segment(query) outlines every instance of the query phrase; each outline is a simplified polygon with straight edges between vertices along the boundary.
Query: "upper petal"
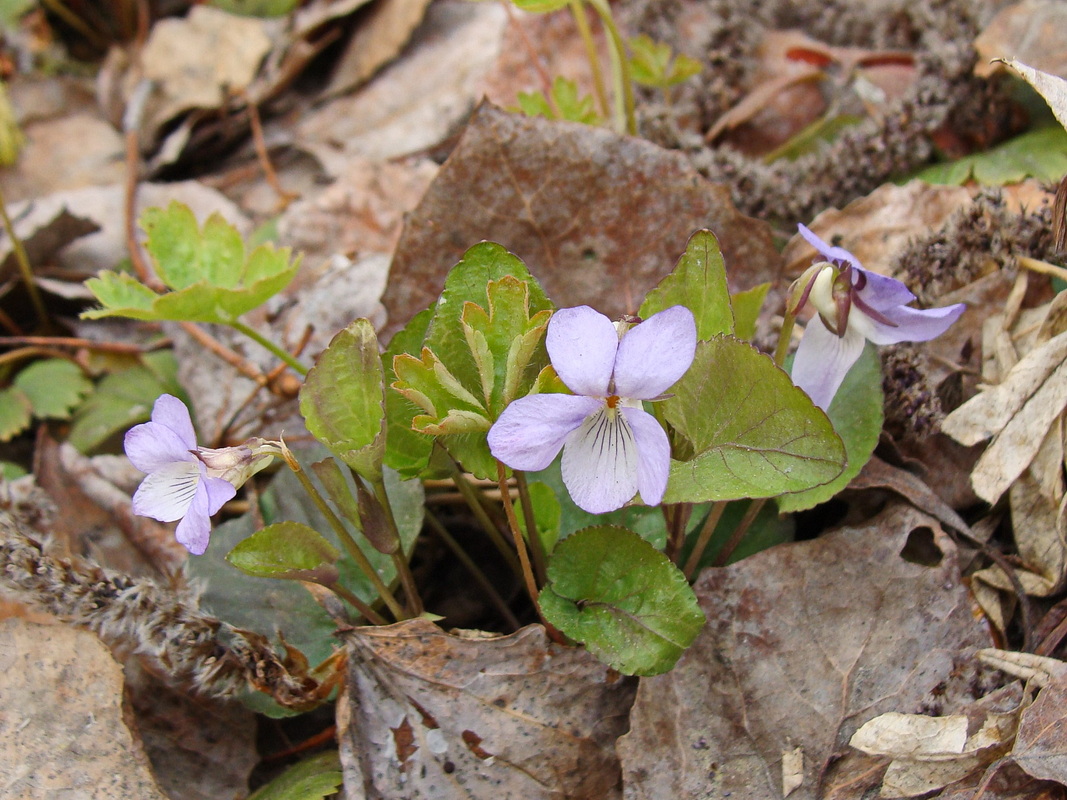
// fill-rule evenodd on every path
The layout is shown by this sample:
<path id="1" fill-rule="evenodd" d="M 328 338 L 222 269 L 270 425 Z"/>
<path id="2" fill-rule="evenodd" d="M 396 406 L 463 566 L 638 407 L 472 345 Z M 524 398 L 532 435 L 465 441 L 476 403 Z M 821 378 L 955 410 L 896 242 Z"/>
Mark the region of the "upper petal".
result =
<path id="1" fill-rule="evenodd" d="M 558 394 L 539 394 L 521 398 L 509 404 L 488 433 L 488 444 L 493 456 L 514 469 L 536 471 L 546 468 L 560 451 L 568 435 L 581 425 L 584 420 L 605 405 L 598 398 Z"/>
<path id="2" fill-rule="evenodd" d="M 562 462 L 562 478 L 575 504 L 589 513 L 605 513 L 620 508 L 633 498 L 638 490 L 638 450 L 633 432 L 625 416 L 604 406 L 585 420 L 580 427 L 571 434 L 564 447 Z"/>
<path id="3" fill-rule="evenodd" d="M 152 422 L 162 425 L 172 430 L 180 439 L 188 450 L 196 449 L 196 437 L 188 409 L 180 399 L 168 394 L 162 394 L 155 402 L 151 418 Z"/>
<path id="4" fill-rule="evenodd" d="M 663 497 L 667 483 L 670 464 L 670 447 L 667 435 L 657 420 L 650 414 L 641 409 L 633 408 L 622 408 L 622 412 L 631 427 L 637 447 L 638 465 L 638 488 L 643 504 L 658 505 Z"/>
<path id="5" fill-rule="evenodd" d="M 184 440 L 170 428 L 154 422 L 149 422 L 135 426 L 128 431 L 124 438 L 124 449 L 128 458 L 135 467 L 143 472 L 150 473 L 172 463 L 196 461 L 196 458 L 185 445 Z"/>
<path id="6" fill-rule="evenodd" d="M 851 253 L 843 248 L 829 245 L 813 232 L 802 224 L 798 224 L 799 234 L 810 244 L 827 260 L 842 263 L 849 263 L 859 268 L 860 263 Z"/>
<path id="7" fill-rule="evenodd" d="M 914 342 L 927 341 L 944 333 L 963 312 L 966 307 L 963 303 L 950 306 L 930 309 L 916 309 L 904 306 L 888 309 L 882 312 L 895 326 L 871 319 L 856 308 L 852 308 L 852 314 L 857 316 L 854 324 L 850 314 L 850 329 L 854 325 L 866 338 L 878 345 L 884 345 L 902 342 Z"/>
<path id="8" fill-rule="evenodd" d="M 619 342 L 618 334 L 614 326 L 608 318 L 588 306 L 581 306 L 557 310 L 550 320 L 546 335 L 546 345 L 553 367 L 560 378 L 575 394 L 602 397 L 607 396 Z"/>
<path id="9" fill-rule="evenodd" d="M 864 345 L 864 336 L 851 325 L 852 315 L 844 337 L 840 337 L 828 330 L 819 317 L 812 319 L 807 326 L 795 356 L 792 372 L 793 383 L 807 393 L 815 405 L 823 409 L 827 409 L 850 368 L 860 356 Z"/>
<path id="10" fill-rule="evenodd" d="M 688 308 L 678 305 L 658 312 L 628 331 L 621 340 L 615 362 L 614 378 L 616 394 L 623 398 L 652 399 L 662 394 L 681 378 L 694 360 L 696 341 L 696 326 L 694 316 Z"/>
<path id="11" fill-rule="evenodd" d="M 191 462 L 172 462 L 152 471 L 142 482 L 132 499 L 132 509 L 135 514 L 149 517 L 165 522 L 177 520 L 186 514 L 198 492 L 203 474 L 203 467 L 197 461 Z"/>
<path id="12" fill-rule="evenodd" d="M 877 311 L 884 312 L 890 309 L 911 302 L 915 296 L 901 281 L 867 270 L 857 270 L 866 280 L 866 285 L 861 289 L 857 293 L 866 304 Z"/>

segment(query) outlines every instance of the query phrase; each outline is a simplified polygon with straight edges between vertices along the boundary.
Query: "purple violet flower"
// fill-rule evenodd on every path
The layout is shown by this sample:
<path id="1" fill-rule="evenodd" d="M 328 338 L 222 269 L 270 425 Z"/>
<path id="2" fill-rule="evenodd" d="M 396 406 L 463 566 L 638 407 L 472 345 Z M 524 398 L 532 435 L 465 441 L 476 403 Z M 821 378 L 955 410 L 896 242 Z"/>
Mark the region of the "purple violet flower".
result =
<path id="1" fill-rule="evenodd" d="M 124 441 L 125 453 L 136 468 L 148 473 L 132 499 L 133 513 L 165 522 L 180 520 L 176 530 L 176 539 L 195 556 L 206 552 L 210 534 L 210 517 L 237 493 L 235 483 L 222 476 L 238 477 L 233 470 L 238 461 L 250 462 L 254 452 L 246 446 L 213 450 L 198 447 L 188 408 L 177 398 L 165 393 L 156 400 L 150 420 L 127 431 Z M 210 470 L 204 460 L 216 462 L 216 468 Z M 250 472 L 242 469 L 240 477 L 247 479 Z M 219 468 L 218 461 L 225 462 L 225 468 Z M 247 457 L 242 457 L 241 450 L 247 450 Z M 229 458 L 226 451 L 235 451 Z"/>
<path id="2" fill-rule="evenodd" d="M 923 310 L 906 307 L 916 297 L 902 282 L 864 269 L 853 255 L 842 248 L 830 246 L 801 223 L 799 233 L 817 250 L 824 260 L 816 262 L 794 286 L 794 300 L 789 301 L 793 314 L 809 300 L 819 313 L 807 325 L 795 357 L 792 373 L 793 383 L 807 393 L 815 404 L 826 410 L 851 367 L 860 356 L 866 339 L 877 345 L 930 340 L 944 333 L 966 308 L 964 304 Z"/>
<path id="3" fill-rule="evenodd" d="M 670 448 L 667 435 L 657 420 L 643 409 L 640 401 L 657 399 L 687 371 L 695 356 L 696 328 L 692 312 L 683 306 L 674 306 L 657 313 L 620 335 L 613 323 L 605 316 L 586 306 L 557 310 L 548 324 L 545 346 L 559 378 L 576 394 L 535 394 L 511 402 L 487 434 L 492 455 L 514 469 L 536 472 L 547 467 L 562 448 L 562 478 L 576 504 L 589 513 L 605 513 L 622 507 L 639 492 L 644 503 L 654 505 L 661 502 L 669 476 Z"/>

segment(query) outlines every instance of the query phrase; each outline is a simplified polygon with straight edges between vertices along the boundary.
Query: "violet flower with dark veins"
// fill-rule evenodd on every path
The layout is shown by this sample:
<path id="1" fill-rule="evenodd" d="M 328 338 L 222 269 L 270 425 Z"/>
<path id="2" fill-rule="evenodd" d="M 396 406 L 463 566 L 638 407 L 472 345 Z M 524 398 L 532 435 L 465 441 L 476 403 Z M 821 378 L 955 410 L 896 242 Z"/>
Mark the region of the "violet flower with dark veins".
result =
<path id="1" fill-rule="evenodd" d="M 147 474 L 132 499 L 133 513 L 165 522 L 180 520 L 175 533 L 177 540 L 195 556 L 206 552 L 210 535 L 210 519 L 249 477 L 268 463 L 273 449 L 262 440 L 253 440 L 240 446 L 215 449 L 198 447 L 188 409 L 180 399 L 165 393 L 156 400 L 150 421 L 131 428 L 124 438 L 124 449 L 133 465 Z"/>
<path id="2" fill-rule="evenodd" d="M 923 310 L 907 307 L 916 296 L 900 281 L 863 269 L 856 258 L 843 248 L 830 246 L 801 223 L 799 232 L 824 258 L 812 265 L 795 284 L 787 311 L 795 314 L 808 300 L 819 313 L 807 325 L 793 364 L 792 377 L 794 384 L 805 391 L 816 405 L 826 410 L 849 370 L 859 357 L 867 340 L 879 345 L 930 340 L 944 333 L 966 308 L 964 304 Z"/>
<path id="3" fill-rule="evenodd" d="M 639 493 L 644 504 L 659 504 L 666 489 L 670 460 L 668 437 L 658 421 L 642 408 L 642 401 L 657 400 L 687 371 L 695 356 L 696 328 L 692 311 L 680 305 L 665 309 L 621 334 L 607 317 L 586 306 L 555 311 L 547 327 L 546 344 L 552 364 L 561 380 L 574 394 L 535 394 L 512 401 L 489 431 L 488 442 L 493 456 L 514 469 L 536 471 L 546 468 L 563 448 L 562 478 L 577 506 L 591 513 L 605 513 L 622 507 Z"/>

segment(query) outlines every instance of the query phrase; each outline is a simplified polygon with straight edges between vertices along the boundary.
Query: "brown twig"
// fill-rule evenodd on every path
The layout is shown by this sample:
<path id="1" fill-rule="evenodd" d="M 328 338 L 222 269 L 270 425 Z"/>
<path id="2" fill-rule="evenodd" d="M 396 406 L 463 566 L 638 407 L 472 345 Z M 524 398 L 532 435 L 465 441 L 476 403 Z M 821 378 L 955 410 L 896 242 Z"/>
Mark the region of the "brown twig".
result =
<path id="1" fill-rule="evenodd" d="M 245 93 L 245 97 L 254 147 L 265 177 L 268 183 L 274 190 L 279 198 L 278 211 L 284 210 L 291 202 L 299 197 L 299 193 L 289 192 L 284 189 L 272 164 L 264 135 L 258 107 Z"/>
<path id="2" fill-rule="evenodd" d="M 164 348 L 170 344 L 169 340 L 161 339 L 149 345 L 140 345 L 117 342 L 101 342 L 83 338 L 71 337 L 49 337 L 17 335 L 19 336 L 0 336 L 0 346 L 13 345 L 56 347 L 67 347 L 128 355 L 138 355 Z"/>
<path id="3" fill-rule="evenodd" d="M 246 377 L 254 381 L 261 386 L 265 386 L 269 383 L 267 376 L 254 364 L 220 342 L 194 323 L 188 322 L 180 322 L 182 329 L 201 345 L 233 367 Z"/>

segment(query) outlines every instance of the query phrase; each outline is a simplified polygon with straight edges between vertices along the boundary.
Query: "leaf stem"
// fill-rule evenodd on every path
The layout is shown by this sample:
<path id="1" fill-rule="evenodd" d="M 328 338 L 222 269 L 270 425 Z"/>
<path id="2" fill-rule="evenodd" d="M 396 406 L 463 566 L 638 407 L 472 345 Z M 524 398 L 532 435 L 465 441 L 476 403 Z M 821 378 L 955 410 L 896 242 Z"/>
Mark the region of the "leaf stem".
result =
<path id="1" fill-rule="evenodd" d="M 693 575 L 714 532 L 720 521 L 727 506 L 727 501 L 716 501 L 712 506 L 703 524 L 694 547 L 689 556 L 684 567 L 683 571 L 687 579 L 691 580 Z"/>
<path id="2" fill-rule="evenodd" d="M 635 136 L 637 132 L 636 125 L 633 83 L 624 42 L 614 20 L 607 0 L 587 0 L 599 16 L 608 36 L 610 45 L 609 52 L 611 63 L 615 96 L 615 122 L 618 130 Z"/>
<path id="3" fill-rule="evenodd" d="M 485 593 L 490 602 L 513 629 L 517 630 L 522 625 L 484 573 L 432 512 L 426 509 L 425 520 L 430 527 L 468 571 Z"/>
<path id="4" fill-rule="evenodd" d="M 423 603 L 403 550 L 402 542 L 383 478 L 380 477 L 370 482 L 373 491 L 383 510 L 386 522 L 391 534 L 398 544 L 398 549 L 391 554 L 396 569 L 408 600 L 409 610 L 412 616 L 420 616 L 424 610 Z"/>
<path id="5" fill-rule="evenodd" d="M 527 533 L 527 540 L 529 544 L 535 573 L 539 584 L 543 585 L 546 579 L 546 553 L 537 529 L 533 506 L 525 473 L 518 470 L 512 470 L 515 478 Z M 504 500 L 508 501 L 505 495 Z"/>
<path id="6" fill-rule="evenodd" d="M 753 499 L 749 507 L 728 540 L 716 556 L 713 565 L 717 567 L 725 566 L 738 546 L 743 540 L 755 519 L 766 504 L 767 498 Z"/>
<path id="7" fill-rule="evenodd" d="M 537 599 L 539 592 L 536 579 L 533 572 L 527 547 L 512 504 L 506 500 L 508 496 L 506 470 L 503 462 L 497 461 L 498 483 L 504 500 L 503 504 L 518 555 L 522 568 L 522 573 L 529 596 L 540 614 Z"/>
<path id="8" fill-rule="evenodd" d="M 586 12 L 581 0 L 570 0 L 569 6 L 585 48 L 590 65 L 594 87 L 594 91 L 601 114 L 606 118 L 611 112 L 609 102 L 598 55 Z"/>
<path id="9" fill-rule="evenodd" d="M 3 228 L 11 242 L 20 274 L 35 310 L 41 327 L 45 329 L 49 327 L 50 319 L 34 279 L 32 268 L 23 243 L 16 233 L 7 209 L 7 205 L 2 193 L 0 191 L 0 217 L 2 217 Z"/>
<path id="10" fill-rule="evenodd" d="M 471 511 L 489 538 L 496 547 L 516 576 L 521 578 L 523 574 L 520 562 L 515 553 L 508 544 L 489 515 L 481 501 L 481 495 L 470 483 L 454 460 L 449 458 L 450 472 L 457 489 L 463 497 Z M 502 498 L 503 505 L 508 506 L 507 493 Z"/>
<path id="11" fill-rule="evenodd" d="M 373 566 L 345 527 L 308 477 L 293 454 L 283 443 L 282 456 L 318 509 L 324 515 L 350 556 L 372 584 L 397 621 L 403 620 L 408 618 L 403 609 L 383 581 Z"/>
<path id="12" fill-rule="evenodd" d="M 331 591 L 350 604 L 369 622 L 374 625 L 385 625 L 389 624 L 387 620 L 375 611 L 366 603 L 344 586 L 336 582 L 334 583 L 320 583 L 318 584 Z"/>
<path id="13" fill-rule="evenodd" d="M 788 353 L 796 318 L 795 314 L 786 310 L 783 321 L 774 355 L 774 362 L 777 366 L 782 367 Z"/>
<path id="14" fill-rule="evenodd" d="M 289 366 L 301 376 L 307 376 L 309 368 L 300 363 L 296 358 L 249 326 L 237 320 L 229 322 L 229 326 L 248 337 L 266 349 Z"/>

